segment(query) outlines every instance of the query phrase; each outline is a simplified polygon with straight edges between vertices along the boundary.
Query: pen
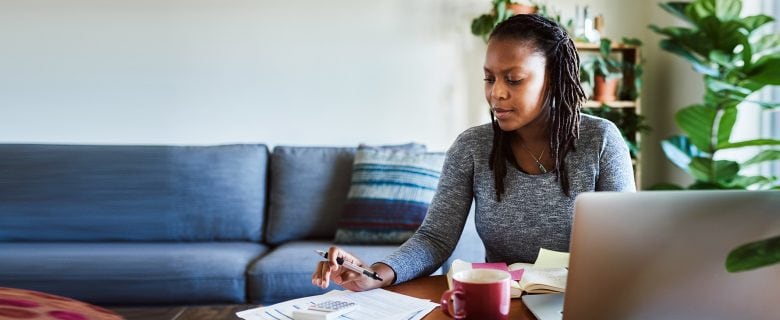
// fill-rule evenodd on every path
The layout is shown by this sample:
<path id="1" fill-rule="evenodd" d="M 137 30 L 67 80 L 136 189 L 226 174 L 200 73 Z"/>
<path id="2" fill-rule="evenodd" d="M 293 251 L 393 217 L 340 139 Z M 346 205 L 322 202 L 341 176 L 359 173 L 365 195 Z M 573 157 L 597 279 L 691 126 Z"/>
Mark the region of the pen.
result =
<path id="1" fill-rule="evenodd" d="M 379 281 L 383 281 L 383 279 L 379 277 L 377 273 L 372 271 L 355 265 L 347 261 L 340 257 L 339 256 L 336 260 L 338 264 L 348 269 L 356 272 L 371 278 Z M 325 259 L 328 259 L 328 253 L 324 251 L 319 250 L 315 250 L 316 254 L 317 253 Z"/>

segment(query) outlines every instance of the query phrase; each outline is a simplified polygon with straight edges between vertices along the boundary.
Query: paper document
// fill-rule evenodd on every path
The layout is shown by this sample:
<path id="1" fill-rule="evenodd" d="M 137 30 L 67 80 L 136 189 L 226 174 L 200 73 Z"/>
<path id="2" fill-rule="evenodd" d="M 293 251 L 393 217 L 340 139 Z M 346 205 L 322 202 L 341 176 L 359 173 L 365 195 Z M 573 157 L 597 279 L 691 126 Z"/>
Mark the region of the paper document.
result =
<path id="1" fill-rule="evenodd" d="M 421 319 L 439 305 L 424 299 L 420 299 L 396 293 L 382 289 L 376 289 L 363 292 L 339 291 L 332 291 L 323 295 L 301 298 L 280 303 L 274 305 L 247 310 L 236 313 L 238 317 L 247 320 L 277 320 L 282 319 L 286 320 L 293 319 L 293 311 L 299 309 L 305 309 L 311 304 L 330 299 L 344 298 L 358 303 L 358 309 L 342 316 L 337 319 L 366 320 L 416 320 Z"/>
<path id="2" fill-rule="evenodd" d="M 568 268 L 570 254 L 566 252 L 559 252 L 540 248 L 538 256 L 533 266 L 535 268 L 541 269 L 556 268 Z"/>

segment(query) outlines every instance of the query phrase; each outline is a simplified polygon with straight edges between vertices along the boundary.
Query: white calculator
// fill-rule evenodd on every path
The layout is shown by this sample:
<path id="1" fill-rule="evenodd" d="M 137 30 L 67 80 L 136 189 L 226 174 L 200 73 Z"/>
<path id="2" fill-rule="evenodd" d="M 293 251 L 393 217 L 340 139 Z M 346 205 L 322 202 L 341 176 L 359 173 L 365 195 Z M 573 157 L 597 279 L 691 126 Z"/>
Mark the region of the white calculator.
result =
<path id="1" fill-rule="evenodd" d="M 348 313 L 357 309 L 358 305 L 354 302 L 346 300 L 327 300 L 319 303 L 310 305 L 307 309 L 302 309 L 293 311 L 294 320 L 330 320 L 335 319 L 344 314 Z"/>

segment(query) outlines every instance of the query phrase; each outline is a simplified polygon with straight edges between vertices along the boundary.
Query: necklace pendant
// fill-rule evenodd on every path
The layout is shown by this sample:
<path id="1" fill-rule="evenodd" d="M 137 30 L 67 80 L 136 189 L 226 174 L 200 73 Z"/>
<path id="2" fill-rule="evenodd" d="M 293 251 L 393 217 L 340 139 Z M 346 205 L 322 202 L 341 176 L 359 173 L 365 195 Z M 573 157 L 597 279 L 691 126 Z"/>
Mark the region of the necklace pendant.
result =
<path id="1" fill-rule="evenodd" d="M 542 174 L 543 173 L 547 173 L 547 171 L 545 167 L 540 163 L 537 163 Z"/>

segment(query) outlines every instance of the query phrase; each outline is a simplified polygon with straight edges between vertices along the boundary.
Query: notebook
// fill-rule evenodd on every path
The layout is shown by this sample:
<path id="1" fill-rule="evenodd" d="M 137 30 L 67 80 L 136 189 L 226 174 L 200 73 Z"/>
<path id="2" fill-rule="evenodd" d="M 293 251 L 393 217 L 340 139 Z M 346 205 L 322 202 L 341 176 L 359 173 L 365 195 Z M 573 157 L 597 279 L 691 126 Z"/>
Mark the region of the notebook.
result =
<path id="1" fill-rule="evenodd" d="M 730 251 L 741 244 L 780 235 L 780 191 L 665 191 L 660 192 L 618 193 L 603 192 L 582 194 L 576 199 L 571 244 L 571 255 L 563 311 L 563 319 L 776 319 L 780 312 L 780 264 L 740 273 L 728 273 L 725 269 L 725 259 Z"/>

